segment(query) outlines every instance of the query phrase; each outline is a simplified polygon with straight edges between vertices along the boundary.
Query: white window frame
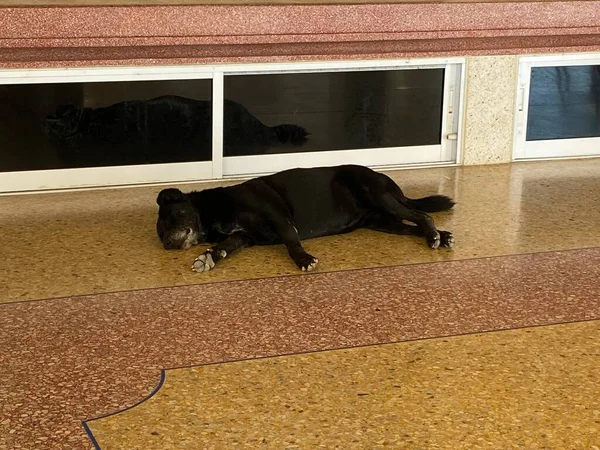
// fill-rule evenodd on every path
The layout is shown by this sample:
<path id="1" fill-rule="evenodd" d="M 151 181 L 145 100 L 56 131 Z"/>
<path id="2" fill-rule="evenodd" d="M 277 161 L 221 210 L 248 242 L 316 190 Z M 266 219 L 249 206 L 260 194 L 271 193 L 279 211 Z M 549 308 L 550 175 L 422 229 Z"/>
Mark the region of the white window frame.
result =
<path id="1" fill-rule="evenodd" d="M 527 141 L 526 137 L 529 107 L 529 100 L 531 84 L 531 70 L 535 67 L 552 67 L 571 66 L 600 65 L 600 53 L 578 53 L 574 54 L 560 54 L 519 57 L 519 64 L 517 86 L 517 99 L 515 112 L 513 160 L 519 161 L 553 159 L 564 158 L 576 158 L 600 156 L 600 137 L 573 138 Z"/>
<path id="2" fill-rule="evenodd" d="M 157 66 L 149 67 L 118 67 L 6 70 L 0 70 L 0 85 L 11 84 L 177 80 L 212 79 L 213 121 L 213 152 L 211 161 L 144 165 L 118 166 L 8 172 L 0 172 L 0 193 L 164 183 L 180 183 L 250 176 L 275 172 L 286 168 L 331 165 L 346 163 L 362 164 L 375 168 L 393 168 L 423 166 L 456 165 L 460 159 L 462 119 L 465 75 L 465 58 L 443 58 L 275 63 L 251 64 Z M 224 76 L 241 74 L 313 73 L 317 72 L 427 69 L 445 68 L 441 144 L 426 146 L 308 152 L 234 157 L 223 157 L 223 118 Z"/>
<path id="3" fill-rule="evenodd" d="M 321 151 L 278 154 L 223 157 L 223 175 L 227 177 L 249 176 L 275 172 L 295 167 L 329 166 L 343 163 L 364 165 L 375 168 L 396 168 L 401 166 L 452 164 L 458 162 L 458 134 L 461 116 L 460 112 L 461 98 L 457 93 L 462 93 L 461 80 L 464 80 L 464 64 L 453 62 L 449 59 L 435 64 L 431 61 L 426 65 L 416 60 L 406 60 L 402 66 L 396 61 L 379 61 L 375 63 L 371 61 L 346 62 L 342 64 L 318 63 L 311 67 L 300 67 L 285 65 L 269 68 L 272 70 L 256 70 L 246 67 L 241 70 L 226 70 L 224 76 L 238 75 L 331 72 L 346 72 L 383 70 L 410 70 L 444 68 L 445 72 L 443 91 L 442 118 L 440 144 L 423 146 L 376 148 L 367 148 L 348 150 Z"/>

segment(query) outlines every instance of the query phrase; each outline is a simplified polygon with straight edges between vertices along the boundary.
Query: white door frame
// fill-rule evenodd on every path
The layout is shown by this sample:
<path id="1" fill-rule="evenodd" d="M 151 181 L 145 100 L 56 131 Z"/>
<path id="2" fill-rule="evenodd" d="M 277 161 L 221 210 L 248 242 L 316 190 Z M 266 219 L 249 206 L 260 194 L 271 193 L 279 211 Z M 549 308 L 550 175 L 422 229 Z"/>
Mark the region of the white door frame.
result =
<path id="1" fill-rule="evenodd" d="M 600 137 L 574 138 L 528 141 L 526 139 L 531 81 L 531 71 L 533 67 L 552 67 L 571 66 L 600 65 L 600 53 L 577 53 L 575 54 L 560 54 L 520 57 L 517 84 L 517 98 L 515 116 L 513 151 L 513 160 L 533 160 L 563 158 L 572 158 L 600 156 Z"/>
<path id="2" fill-rule="evenodd" d="M 177 80 L 212 79 L 213 119 L 213 150 L 212 161 L 141 165 L 7 172 L 0 172 L 0 192 L 16 192 L 173 182 L 185 182 L 269 173 L 291 167 L 333 165 L 343 162 L 361 164 L 377 168 L 389 168 L 410 165 L 451 165 L 460 160 L 460 151 L 465 58 L 438 58 L 276 63 L 250 64 L 161 66 L 145 67 L 117 67 L 5 70 L 0 70 L 0 85 L 11 84 Z M 312 152 L 234 157 L 223 158 L 223 91 L 224 76 L 239 74 L 311 73 L 315 72 L 426 69 L 445 68 L 441 143 L 437 145 L 410 147 Z"/>

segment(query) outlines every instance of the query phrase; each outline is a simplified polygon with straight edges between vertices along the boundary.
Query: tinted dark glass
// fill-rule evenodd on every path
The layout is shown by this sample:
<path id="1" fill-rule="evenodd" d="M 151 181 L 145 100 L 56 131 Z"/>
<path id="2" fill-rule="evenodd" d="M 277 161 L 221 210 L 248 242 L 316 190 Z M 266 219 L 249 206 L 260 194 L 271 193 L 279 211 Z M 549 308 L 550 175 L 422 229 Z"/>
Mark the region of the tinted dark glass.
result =
<path id="1" fill-rule="evenodd" d="M 594 66 L 534 67 L 531 72 L 531 82 L 527 128 L 527 141 L 538 140 L 593 137 L 600 136 L 600 66 Z"/>
<path id="2" fill-rule="evenodd" d="M 181 81 L 132 82 L 23 85 L 0 85 L 0 171 L 12 171 L 198 161 L 206 161 L 212 159 L 212 129 L 211 80 L 187 80 Z"/>
<path id="3" fill-rule="evenodd" d="M 231 156 L 371 148 L 400 147 L 440 144 L 444 69 L 419 70 L 340 72 L 302 74 L 234 75 L 225 77 L 225 99 L 232 102 L 225 110 L 224 135 L 224 156 Z"/>

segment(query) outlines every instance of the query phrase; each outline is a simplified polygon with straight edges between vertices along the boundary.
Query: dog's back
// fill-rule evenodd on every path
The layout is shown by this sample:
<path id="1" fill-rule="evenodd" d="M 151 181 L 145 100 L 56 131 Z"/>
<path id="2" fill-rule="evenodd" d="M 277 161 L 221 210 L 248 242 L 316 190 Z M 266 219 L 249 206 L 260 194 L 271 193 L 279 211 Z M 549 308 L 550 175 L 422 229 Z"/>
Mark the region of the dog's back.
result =
<path id="1" fill-rule="evenodd" d="M 261 178 L 264 182 L 282 198 L 288 207 L 301 239 L 346 232 L 350 231 L 360 226 L 367 211 L 361 203 L 360 179 L 367 177 L 372 178 L 380 175 L 369 169 L 358 166 L 346 165 L 333 167 L 324 167 L 305 169 L 301 168 L 289 170 Z"/>

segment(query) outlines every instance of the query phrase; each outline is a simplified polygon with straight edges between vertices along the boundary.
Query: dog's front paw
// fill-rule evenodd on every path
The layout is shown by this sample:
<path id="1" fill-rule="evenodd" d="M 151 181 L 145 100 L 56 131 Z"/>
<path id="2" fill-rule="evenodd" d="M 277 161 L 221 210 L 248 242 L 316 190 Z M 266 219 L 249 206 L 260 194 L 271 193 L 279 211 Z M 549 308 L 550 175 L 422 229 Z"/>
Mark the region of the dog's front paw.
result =
<path id="1" fill-rule="evenodd" d="M 310 271 L 314 270 L 318 263 L 318 259 L 308 254 L 305 254 L 295 259 L 296 265 L 303 271 Z"/>
<path id="2" fill-rule="evenodd" d="M 454 245 L 454 241 L 455 243 L 454 237 L 452 233 L 447 231 L 439 231 L 441 240 L 441 247 L 452 248 Z"/>
<path id="3" fill-rule="evenodd" d="M 211 251 L 207 251 L 196 258 L 192 266 L 192 271 L 199 273 L 206 272 L 214 268 L 215 264 Z"/>

